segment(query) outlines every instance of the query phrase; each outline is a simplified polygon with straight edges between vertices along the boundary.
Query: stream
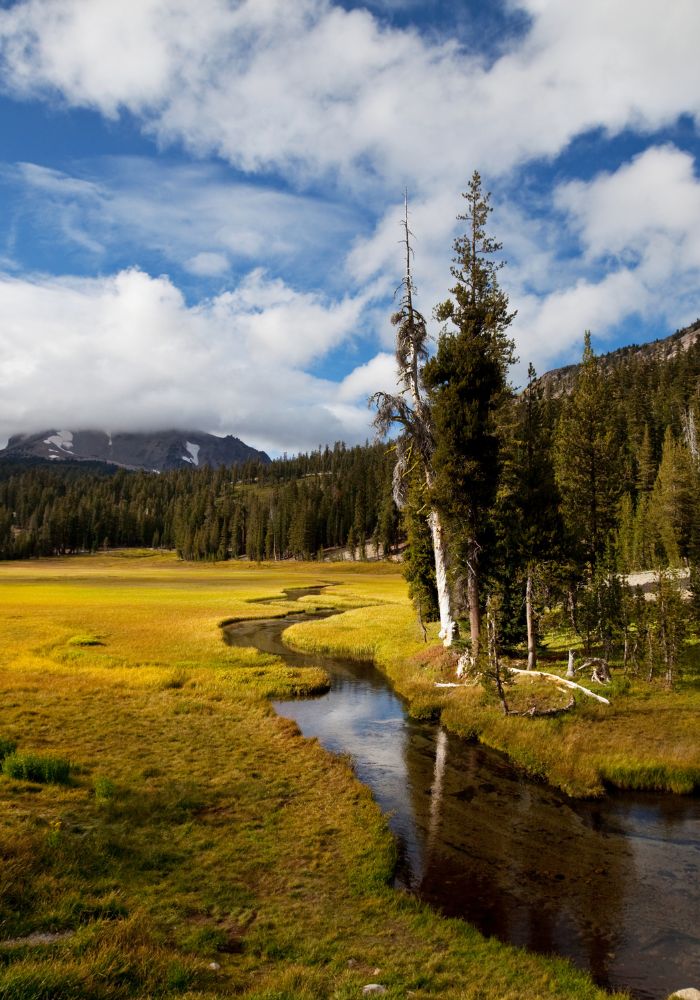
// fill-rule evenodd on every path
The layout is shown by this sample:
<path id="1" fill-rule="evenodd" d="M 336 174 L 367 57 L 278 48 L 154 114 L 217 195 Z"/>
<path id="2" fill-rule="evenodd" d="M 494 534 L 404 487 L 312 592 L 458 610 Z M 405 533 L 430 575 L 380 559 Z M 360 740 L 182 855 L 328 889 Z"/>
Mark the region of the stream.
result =
<path id="1" fill-rule="evenodd" d="M 330 673 L 332 690 L 320 697 L 273 702 L 277 713 L 296 721 L 304 736 L 315 737 L 331 752 L 351 754 L 357 777 L 371 788 L 380 807 L 387 815 L 400 852 L 395 882 L 447 915 L 466 919 L 484 934 L 538 952 L 568 957 L 604 988 L 626 989 L 641 1000 L 661 1000 L 677 989 L 700 985 L 700 802 L 699 798 L 656 794 L 616 793 L 595 801 L 572 800 L 551 787 L 526 779 L 500 754 L 447 733 L 436 723 L 413 720 L 385 677 L 369 663 L 317 654 L 296 653 L 283 644 L 282 634 L 289 624 L 334 613 L 323 612 L 239 623 L 225 627 L 224 636 L 229 645 L 254 647 L 279 656 L 292 666 L 318 665 Z M 285 590 L 289 599 L 322 592 L 322 587 Z"/>

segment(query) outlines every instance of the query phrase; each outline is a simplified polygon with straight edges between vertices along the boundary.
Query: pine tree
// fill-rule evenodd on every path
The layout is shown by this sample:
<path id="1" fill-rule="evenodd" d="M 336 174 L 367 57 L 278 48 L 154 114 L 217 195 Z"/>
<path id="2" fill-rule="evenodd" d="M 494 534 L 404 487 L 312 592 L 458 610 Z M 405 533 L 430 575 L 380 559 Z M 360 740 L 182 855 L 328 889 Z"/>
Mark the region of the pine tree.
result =
<path id="1" fill-rule="evenodd" d="M 697 493 L 695 487 L 696 478 L 691 455 L 683 443 L 677 441 L 670 427 L 666 431 L 661 461 L 650 500 L 649 517 L 655 543 L 655 554 L 658 562 L 665 566 L 679 566 L 688 555 L 693 524 L 697 516 Z"/>
<path id="2" fill-rule="evenodd" d="M 496 493 L 500 464 L 500 446 L 496 423 L 497 412 L 509 397 L 507 370 L 513 359 L 513 342 L 505 335 L 515 313 L 509 312 L 507 296 L 498 283 L 497 274 L 502 264 L 493 258 L 502 248 L 485 230 L 491 210 L 488 193 L 482 192 L 481 177 L 475 170 L 465 194 L 466 212 L 457 218 L 466 224 L 466 233 L 455 240 L 451 272 L 454 282 L 450 297 L 436 308 L 436 318 L 444 324 L 436 353 L 424 366 L 424 379 L 429 395 L 435 444 L 433 456 L 434 479 L 431 492 L 434 508 L 443 518 L 456 547 L 456 574 L 466 580 L 472 664 L 478 659 L 481 628 L 481 579 L 487 541 L 485 527 Z"/>
<path id="3" fill-rule="evenodd" d="M 616 522 L 623 481 L 623 453 L 614 418 L 613 402 L 604 370 L 599 365 L 591 346 L 590 333 L 586 331 L 582 361 L 572 393 L 565 402 L 556 430 L 554 451 L 556 482 L 561 494 L 563 520 L 582 562 L 588 565 L 590 574 L 603 554 Z"/>
<path id="4" fill-rule="evenodd" d="M 537 379 L 534 367 L 530 364 L 528 370 L 528 386 L 512 405 L 513 417 L 506 426 L 503 475 L 496 511 L 499 541 L 503 551 L 500 556 L 498 571 L 504 595 L 514 583 L 525 591 L 525 620 L 528 650 L 528 669 L 535 669 L 537 656 L 537 595 L 544 565 L 559 560 L 561 525 L 558 506 L 559 498 L 554 478 L 552 451 L 553 426 L 543 389 Z M 522 606 L 522 596 L 518 602 Z"/>

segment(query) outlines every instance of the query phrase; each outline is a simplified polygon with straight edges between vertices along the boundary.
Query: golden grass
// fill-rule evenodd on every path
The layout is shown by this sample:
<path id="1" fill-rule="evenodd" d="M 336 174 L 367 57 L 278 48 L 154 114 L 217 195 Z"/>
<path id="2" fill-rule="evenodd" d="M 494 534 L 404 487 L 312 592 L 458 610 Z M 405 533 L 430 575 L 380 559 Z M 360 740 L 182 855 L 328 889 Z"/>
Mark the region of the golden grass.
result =
<path id="1" fill-rule="evenodd" d="M 401 578 L 392 568 L 332 565 L 183 564 L 166 555 L 129 553 L 0 565 L 0 738 L 18 743 L 18 751 L 58 755 L 71 760 L 73 779 L 66 787 L 0 778 L 0 996 L 5 1000 L 107 1000 L 169 996 L 214 1000 L 235 994 L 249 1000 L 357 998 L 364 983 L 378 979 L 389 987 L 388 997 L 500 999 L 605 996 L 565 962 L 537 957 L 486 940 L 462 922 L 445 920 L 387 886 L 394 861 L 394 842 L 369 792 L 356 781 L 346 760 L 332 757 L 271 711 L 266 696 L 309 690 L 324 682 L 322 672 L 289 669 L 273 657 L 225 646 L 217 624 L 226 618 L 280 615 L 291 609 L 281 588 L 331 582 L 336 586 L 315 603 L 373 607 L 347 612 L 344 633 L 366 652 L 362 631 L 372 633 L 372 652 L 382 664 L 419 646 Z M 52 944 L 32 945 L 20 939 L 36 931 L 61 934 Z M 249 602 L 272 594 L 278 598 L 272 606 Z M 337 631 L 340 617 L 325 623 Z M 416 691 L 430 685 L 418 678 Z"/>

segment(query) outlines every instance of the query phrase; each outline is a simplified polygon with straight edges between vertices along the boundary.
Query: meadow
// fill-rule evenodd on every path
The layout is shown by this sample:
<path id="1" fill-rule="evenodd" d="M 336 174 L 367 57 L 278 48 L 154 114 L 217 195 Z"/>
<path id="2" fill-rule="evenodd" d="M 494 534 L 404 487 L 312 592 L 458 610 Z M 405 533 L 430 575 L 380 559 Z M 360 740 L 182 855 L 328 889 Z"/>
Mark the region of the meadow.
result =
<path id="1" fill-rule="evenodd" d="M 167 554 L 128 552 L 0 565 L 0 756 L 66 763 L 70 772 L 51 766 L 27 776 L 14 769 L 0 777 L 0 999 L 5 1000 L 104 1000 L 172 996 L 205 1000 L 236 995 L 251 1000 L 350 1000 L 369 982 L 383 982 L 390 997 L 439 997 L 472 1000 L 607 997 L 567 962 L 532 955 L 484 938 L 463 922 L 445 919 L 389 885 L 395 859 L 392 836 L 369 792 L 355 780 L 349 760 L 332 757 L 271 710 L 268 698 L 319 691 L 328 681 L 319 669 L 290 669 L 273 657 L 223 644 L 220 622 L 288 613 L 283 587 L 334 584 L 321 596 L 303 602 L 344 608 L 344 616 L 294 627 L 294 641 L 374 657 L 422 713 L 436 709 L 432 676 L 442 669 L 440 656 L 424 646 L 399 573 L 391 565 L 184 563 Z M 456 729 L 470 710 L 465 688 L 436 699 Z M 605 725 L 587 706 L 576 723 L 598 734 Z M 495 716 L 489 704 L 473 705 L 487 720 Z"/>

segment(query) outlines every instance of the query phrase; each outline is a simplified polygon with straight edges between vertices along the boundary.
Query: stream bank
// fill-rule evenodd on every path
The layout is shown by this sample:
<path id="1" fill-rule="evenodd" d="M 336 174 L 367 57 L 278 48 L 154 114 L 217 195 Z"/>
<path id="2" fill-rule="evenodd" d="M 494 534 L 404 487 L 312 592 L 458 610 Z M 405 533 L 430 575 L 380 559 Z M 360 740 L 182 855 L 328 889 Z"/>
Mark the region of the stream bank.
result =
<path id="1" fill-rule="evenodd" d="M 244 622 L 225 630 L 229 644 L 248 645 L 282 657 L 290 666 L 319 665 L 331 675 L 331 691 L 319 698 L 273 703 L 278 713 L 294 719 L 305 736 L 316 736 L 329 751 L 351 754 L 358 778 L 371 787 L 380 806 L 388 815 L 399 846 L 397 886 L 416 895 L 448 915 L 462 917 L 486 934 L 531 950 L 567 956 L 606 988 L 626 988 L 645 1000 L 656 1000 L 697 978 L 694 956 L 699 948 L 697 914 L 700 910 L 697 878 L 700 855 L 700 801 L 647 794 L 616 795 L 593 802 L 576 802 L 550 787 L 527 780 L 503 756 L 447 733 L 435 723 L 413 719 L 382 673 L 364 661 L 291 651 L 281 639 L 286 627 L 309 618 L 303 614 L 277 619 Z M 320 592 L 320 588 L 303 588 L 293 596 Z"/>

